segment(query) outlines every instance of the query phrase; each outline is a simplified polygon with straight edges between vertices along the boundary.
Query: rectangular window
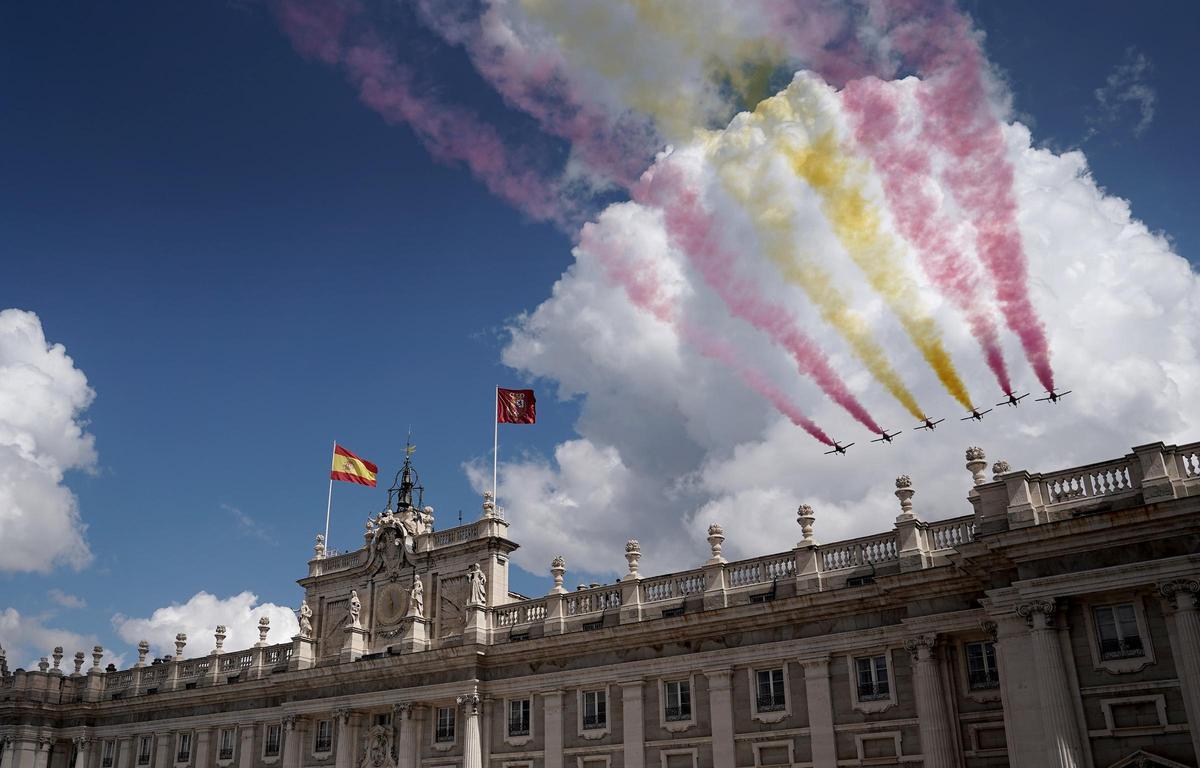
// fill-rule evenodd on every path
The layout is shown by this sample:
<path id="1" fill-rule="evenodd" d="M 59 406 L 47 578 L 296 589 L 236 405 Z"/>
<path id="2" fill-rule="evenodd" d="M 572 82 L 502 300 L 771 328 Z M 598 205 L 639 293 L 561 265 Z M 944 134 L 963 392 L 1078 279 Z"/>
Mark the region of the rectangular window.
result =
<path id="1" fill-rule="evenodd" d="M 1134 606 L 1128 603 L 1115 605 L 1095 607 L 1094 614 L 1102 660 L 1140 657 L 1145 655 L 1143 643 L 1138 628 Z"/>
<path id="2" fill-rule="evenodd" d="M 190 761 L 191 741 L 191 732 L 186 732 L 178 734 L 177 745 L 177 752 L 176 763 L 185 763 Z"/>
<path id="3" fill-rule="evenodd" d="M 764 670 L 758 670 L 756 674 L 757 684 L 756 704 L 758 712 L 783 711 L 786 707 L 786 699 L 784 685 L 784 672 L 782 668 Z"/>
<path id="4" fill-rule="evenodd" d="M 319 753 L 326 753 L 331 751 L 332 747 L 332 724 L 330 720 L 321 720 L 317 722 L 314 737 L 314 752 Z"/>
<path id="5" fill-rule="evenodd" d="M 857 693 L 859 701 L 868 701 L 886 699 L 890 697 L 890 690 L 886 655 L 856 658 L 857 682 Z"/>
<path id="6" fill-rule="evenodd" d="M 664 715 L 666 721 L 683 721 L 690 720 L 692 716 L 690 689 L 690 680 L 680 680 L 666 682 L 664 687 L 665 691 L 665 706 Z"/>
<path id="7" fill-rule="evenodd" d="M 519 700 L 509 700 L 508 705 L 508 719 L 507 732 L 509 737 L 520 736 L 527 736 L 530 732 L 531 702 L 528 698 Z"/>
<path id="8" fill-rule="evenodd" d="M 263 752 L 263 757 L 279 757 L 281 749 L 281 724 L 268 724 L 265 728 L 265 732 Z"/>
<path id="9" fill-rule="evenodd" d="M 392 725 L 392 717 L 390 712 L 386 712 L 375 715 L 375 724 L 377 725 L 386 727 Z"/>
<path id="10" fill-rule="evenodd" d="M 111 768 L 114 762 L 115 742 L 111 740 L 105 740 L 102 745 L 101 762 L 102 768 Z"/>
<path id="11" fill-rule="evenodd" d="M 235 730 L 230 728 L 220 730 L 218 745 L 218 760 L 233 760 L 234 754 Z"/>
<path id="12" fill-rule="evenodd" d="M 452 707 L 438 707 L 436 715 L 435 741 L 441 743 L 453 742 L 455 739 L 455 709 Z"/>
<path id="13" fill-rule="evenodd" d="M 607 690 L 602 690 L 587 691 L 583 692 L 583 710 L 582 714 L 584 731 L 607 728 Z"/>
<path id="14" fill-rule="evenodd" d="M 142 766 L 150 765 L 152 749 L 152 736 L 147 735 L 139 737 L 137 761 L 137 765 Z"/>
<path id="15" fill-rule="evenodd" d="M 996 659 L 994 642 L 975 642 L 966 645 L 966 655 L 968 679 L 968 685 L 971 690 L 993 689 L 999 687 L 999 676 Z"/>

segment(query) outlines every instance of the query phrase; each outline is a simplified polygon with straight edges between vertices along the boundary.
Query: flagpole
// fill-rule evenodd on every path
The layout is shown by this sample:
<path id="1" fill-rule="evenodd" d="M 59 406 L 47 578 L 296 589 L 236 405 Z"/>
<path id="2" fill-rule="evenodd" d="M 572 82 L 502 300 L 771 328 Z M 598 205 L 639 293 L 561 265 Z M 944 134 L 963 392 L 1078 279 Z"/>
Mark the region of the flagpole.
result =
<path id="1" fill-rule="evenodd" d="M 494 391 L 494 397 L 492 411 L 494 426 L 493 470 L 492 500 L 494 505 L 494 514 L 498 515 L 499 505 L 496 497 L 497 491 L 498 450 L 498 425 L 499 421 L 498 412 L 498 385 Z"/>
<path id="2" fill-rule="evenodd" d="M 331 472 L 327 500 L 327 509 L 325 525 L 325 536 L 324 540 L 326 551 L 327 553 L 329 550 L 329 537 L 330 515 L 333 481 Z M 336 440 L 333 443 L 333 448 L 335 455 L 337 445 Z"/>

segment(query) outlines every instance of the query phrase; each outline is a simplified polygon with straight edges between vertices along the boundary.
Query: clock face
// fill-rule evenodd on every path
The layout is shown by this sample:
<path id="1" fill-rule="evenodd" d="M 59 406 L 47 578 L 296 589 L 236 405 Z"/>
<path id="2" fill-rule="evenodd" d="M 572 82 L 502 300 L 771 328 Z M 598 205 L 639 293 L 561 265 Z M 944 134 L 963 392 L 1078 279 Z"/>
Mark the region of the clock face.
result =
<path id="1" fill-rule="evenodd" d="M 403 617 L 404 611 L 405 595 L 399 584 L 386 584 L 378 590 L 376 600 L 378 621 L 380 625 L 390 625 L 399 623 Z"/>

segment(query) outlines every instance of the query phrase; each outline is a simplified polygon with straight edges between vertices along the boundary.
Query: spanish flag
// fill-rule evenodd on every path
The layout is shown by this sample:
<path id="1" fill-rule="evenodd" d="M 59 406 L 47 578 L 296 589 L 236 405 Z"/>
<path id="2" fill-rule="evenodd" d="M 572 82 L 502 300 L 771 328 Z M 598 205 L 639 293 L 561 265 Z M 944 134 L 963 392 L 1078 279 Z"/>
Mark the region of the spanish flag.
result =
<path id="1" fill-rule="evenodd" d="M 360 458 L 345 448 L 335 443 L 331 472 L 330 476 L 331 480 L 350 482 L 375 487 L 377 483 L 377 465 Z"/>

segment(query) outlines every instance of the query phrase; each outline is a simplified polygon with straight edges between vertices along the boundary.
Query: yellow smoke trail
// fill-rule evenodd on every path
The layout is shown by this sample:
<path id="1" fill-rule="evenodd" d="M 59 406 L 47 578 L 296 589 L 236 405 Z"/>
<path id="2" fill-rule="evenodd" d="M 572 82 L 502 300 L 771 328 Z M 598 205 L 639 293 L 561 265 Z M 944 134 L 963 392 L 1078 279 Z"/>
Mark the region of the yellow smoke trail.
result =
<path id="1" fill-rule="evenodd" d="M 872 288 L 880 294 L 948 392 L 966 409 L 973 408 L 968 392 L 945 348 L 937 325 L 919 301 L 916 286 L 908 274 L 897 242 L 882 229 L 878 211 L 867 198 L 857 178 L 860 165 L 841 151 L 833 132 L 828 131 L 806 146 L 798 147 L 783 143 L 781 149 L 788 158 L 794 171 L 822 196 L 824 210 L 836 234 L 851 258 L 864 274 Z"/>
<path id="2" fill-rule="evenodd" d="M 822 319 L 836 330 L 846 341 L 855 355 L 880 384 L 918 420 L 924 418 L 924 413 L 889 361 L 883 348 L 871 337 L 869 325 L 859 314 L 851 309 L 845 297 L 835 284 L 832 275 L 796 244 L 798 226 L 796 210 L 783 190 L 763 172 L 768 152 L 751 151 L 745 146 L 737 146 L 744 137 L 732 128 L 723 134 L 710 134 L 710 151 L 715 142 L 726 142 L 725 150 L 733 149 L 733 158 L 724 161 L 716 160 L 723 186 L 750 216 L 759 235 L 763 249 L 787 281 L 801 288 L 817 309 Z"/>

